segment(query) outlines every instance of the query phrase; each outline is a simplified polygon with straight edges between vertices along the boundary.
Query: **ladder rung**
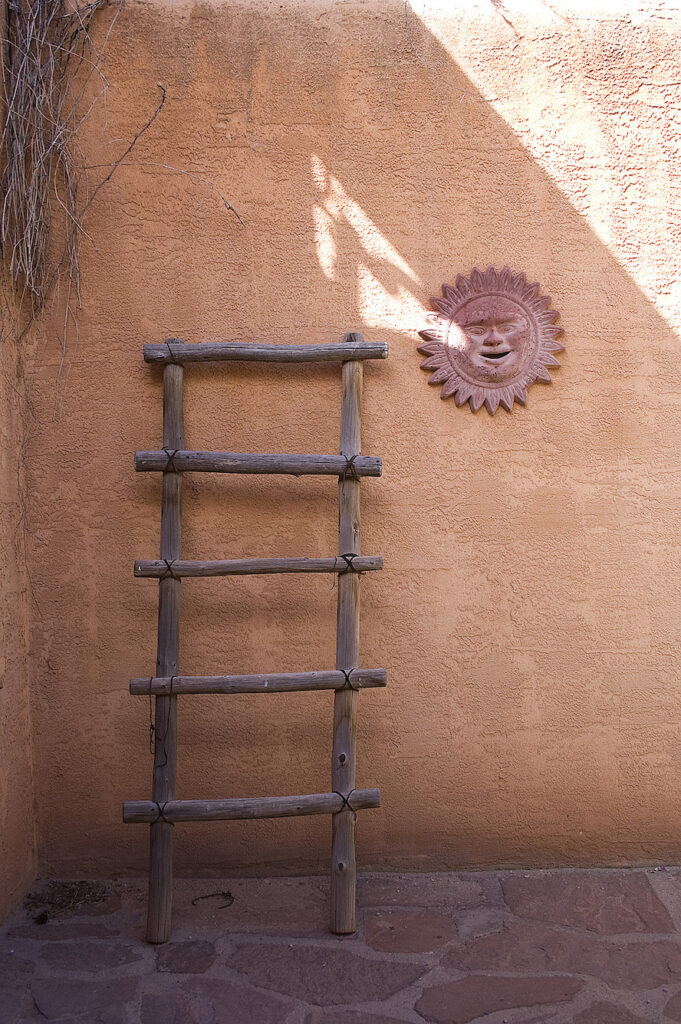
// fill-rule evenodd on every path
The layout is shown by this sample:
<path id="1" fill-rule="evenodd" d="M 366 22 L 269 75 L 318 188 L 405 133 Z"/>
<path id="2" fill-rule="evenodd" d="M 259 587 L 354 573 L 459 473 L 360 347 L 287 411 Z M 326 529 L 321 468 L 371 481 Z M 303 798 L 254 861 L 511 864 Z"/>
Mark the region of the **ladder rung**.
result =
<path id="1" fill-rule="evenodd" d="M 168 576 L 181 577 L 214 577 L 238 575 L 276 574 L 299 573 L 336 573 L 343 575 L 348 572 L 363 572 L 381 570 L 384 562 L 380 556 L 357 556 L 348 561 L 340 556 L 329 558 L 262 558 L 227 560 L 185 560 L 177 559 L 167 562 L 161 559 L 151 560 L 137 560 L 134 565 L 134 573 L 136 577 L 159 578 Z"/>
<path id="2" fill-rule="evenodd" d="M 144 344 L 144 358 L 146 362 L 156 364 L 216 361 L 254 361 L 295 363 L 313 361 L 346 361 L 362 359 L 382 359 L 388 357 L 388 344 L 382 343 L 346 342 L 333 344 L 285 345 L 230 343 L 203 343 L 193 344 L 170 338 L 166 344 Z"/>
<path id="3" fill-rule="evenodd" d="M 233 799 L 195 800 L 170 800 L 161 806 L 153 801 L 126 801 L 123 805 L 123 822 L 128 823 L 152 823 L 159 820 L 170 822 L 218 820 L 234 820 L 333 813 L 338 813 L 346 807 L 346 800 L 338 793 L 332 792 L 297 796 L 291 796 Z M 375 788 L 352 790 L 346 799 L 351 810 L 380 807 L 380 791 Z"/>
<path id="4" fill-rule="evenodd" d="M 323 475 L 341 476 L 345 473 L 350 477 L 379 477 L 382 471 L 382 463 L 380 457 L 366 456 L 356 456 L 350 468 L 348 459 L 341 455 L 301 454 L 242 453 L 213 451 L 178 450 L 173 452 L 168 450 L 152 450 L 135 452 L 135 467 L 138 472 L 188 471 L 248 474 Z"/>
<path id="5" fill-rule="evenodd" d="M 221 694 L 287 692 L 325 690 L 339 690 L 349 684 L 353 688 L 367 688 L 382 687 L 386 685 L 386 669 L 354 669 L 348 673 L 348 680 L 343 672 L 337 670 L 294 673 L 262 674 L 215 676 L 186 676 L 133 678 L 130 682 L 130 693 L 134 695 L 201 694 Z"/>

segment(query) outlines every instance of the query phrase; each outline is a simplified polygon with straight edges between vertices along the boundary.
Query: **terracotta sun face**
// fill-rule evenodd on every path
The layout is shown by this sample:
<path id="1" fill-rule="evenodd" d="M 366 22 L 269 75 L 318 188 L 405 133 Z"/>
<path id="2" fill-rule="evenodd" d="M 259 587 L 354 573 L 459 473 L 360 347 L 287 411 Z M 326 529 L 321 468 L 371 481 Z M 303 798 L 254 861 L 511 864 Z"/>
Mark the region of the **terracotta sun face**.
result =
<path id="1" fill-rule="evenodd" d="M 552 382 L 547 367 L 560 365 L 552 353 L 564 348 L 555 338 L 564 332 L 555 324 L 558 314 L 550 308 L 551 299 L 540 294 L 539 285 L 528 283 L 524 274 L 513 275 L 508 266 L 499 271 L 491 267 L 484 273 L 474 268 L 469 279 L 459 274 L 455 286 L 442 285 L 442 298 L 430 299 L 436 312 L 428 314 L 429 328 L 419 333 L 424 340 L 418 351 L 429 356 L 421 364 L 422 368 L 433 371 L 429 384 L 442 384 L 441 398 L 453 396 L 457 407 L 468 401 L 475 412 L 484 404 L 491 415 L 501 405 L 510 412 L 515 400 L 525 405 L 528 387 L 537 380 Z"/>

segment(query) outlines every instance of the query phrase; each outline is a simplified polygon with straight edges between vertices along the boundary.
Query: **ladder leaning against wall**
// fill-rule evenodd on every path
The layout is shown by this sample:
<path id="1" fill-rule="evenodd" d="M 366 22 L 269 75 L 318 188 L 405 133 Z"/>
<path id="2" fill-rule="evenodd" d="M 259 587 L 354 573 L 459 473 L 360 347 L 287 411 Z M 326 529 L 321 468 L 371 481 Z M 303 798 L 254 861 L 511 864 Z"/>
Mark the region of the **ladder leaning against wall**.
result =
<path id="1" fill-rule="evenodd" d="M 136 470 L 163 472 L 160 559 L 135 562 L 135 576 L 159 579 L 158 633 L 156 676 L 131 679 L 130 693 L 154 697 L 154 762 L 151 800 L 124 803 L 123 821 L 150 823 L 150 855 L 147 939 L 155 944 L 169 940 L 171 927 L 173 830 L 175 822 L 246 819 L 332 813 L 332 845 L 330 927 L 334 933 L 345 934 L 355 931 L 355 827 L 357 810 L 380 806 L 378 789 L 356 789 L 355 722 L 359 689 L 386 685 L 386 670 L 359 668 L 359 586 L 361 573 L 382 568 L 382 558 L 360 555 L 360 478 L 381 475 L 381 459 L 361 455 L 360 422 L 364 359 L 386 359 L 389 347 L 384 343 L 365 343 L 360 334 L 346 334 L 343 343 L 287 346 L 231 343 L 190 345 L 172 338 L 163 344 L 144 345 L 144 359 L 163 368 L 163 449 L 135 453 Z M 334 690 L 334 712 L 331 791 L 305 795 L 244 799 L 175 800 L 174 796 L 177 758 L 177 695 L 286 692 L 306 690 Z M 310 572 L 338 575 L 336 670 L 259 675 L 185 676 L 178 671 L 181 578 Z M 187 362 L 234 361 L 290 362 L 342 362 L 342 399 L 339 455 L 255 454 L 185 450 L 183 412 L 183 367 Z M 256 558 L 204 561 L 181 559 L 181 508 L 183 472 L 208 472 L 338 476 L 339 496 L 339 555 L 328 558 Z"/>

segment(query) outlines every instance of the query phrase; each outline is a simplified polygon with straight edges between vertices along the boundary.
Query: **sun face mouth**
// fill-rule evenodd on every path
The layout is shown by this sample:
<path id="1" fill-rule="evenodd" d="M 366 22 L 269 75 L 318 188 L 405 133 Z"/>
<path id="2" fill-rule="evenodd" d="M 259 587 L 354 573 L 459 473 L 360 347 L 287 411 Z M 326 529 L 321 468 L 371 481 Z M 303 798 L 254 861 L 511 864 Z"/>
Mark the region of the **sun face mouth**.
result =
<path id="1" fill-rule="evenodd" d="M 494 361 L 499 361 L 504 359 L 513 352 L 509 347 L 500 347 L 485 351 L 480 350 L 479 356 L 484 359 Z"/>

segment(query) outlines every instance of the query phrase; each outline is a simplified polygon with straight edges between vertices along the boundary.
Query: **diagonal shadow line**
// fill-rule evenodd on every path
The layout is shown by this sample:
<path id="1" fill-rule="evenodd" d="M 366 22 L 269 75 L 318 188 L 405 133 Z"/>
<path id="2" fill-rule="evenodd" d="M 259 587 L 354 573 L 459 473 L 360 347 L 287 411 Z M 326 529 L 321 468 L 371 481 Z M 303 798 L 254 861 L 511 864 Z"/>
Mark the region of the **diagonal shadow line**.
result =
<path id="1" fill-rule="evenodd" d="M 405 31 L 409 50 L 396 91 L 377 98 L 376 107 L 380 112 L 392 105 L 399 112 L 376 133 L 368 121 L 362 134 L 362 160 L 356 160 L 357 138 L 350 147 L 344 133 L 317 134 L 314 156 L 322 159 L 330 178 L 335 178 L 406 261 L 418 280 L 426 282 L 418 298 L 422 303 L 439 290 L 441 281 L 433 278 L 433 253 L 439 251 L 442 281 L 479 265 L 510 263 L 553 292 L 555 303 L 564 309 L 563 323 L 573 335 L 584 330 L 586 344 L 595 337 L 608 344 L 635 334 L 655 339 L 661 358 L 678 350 L 677 334 L 632 275 L 600 237 L 553 177 L 541 166 L 520 137 L 417 16 L 411 26 L 394 14 L 390 25 L 396 38 Z M 342 256 L 337 278 L 349 281 L 358 262 L 367 263 L 387 293 L 398 301 L 405 290 L 414 293 L 414 280 L 394 265 L 368 258 L 365 246 L 357 246 L 347 222 L 340 221 L 337 243 Z M 405 185 L 404 167 L 396 167 L 396 149 L 424 155 L 407 184 L 408 198 L 400 197 L 400 184 Z M 415 118 L 407 114 L 408 95 L 425 84 L 432 87 L 430 108 Z M 479 225 L 478 238 L 469 230 L 457 231 L 460 222 Z M 418 244 L 418 236 L 428 238 L 427 245 Z M 370 173 L 376 166 L 384 169 L 382 174 Z"/>

